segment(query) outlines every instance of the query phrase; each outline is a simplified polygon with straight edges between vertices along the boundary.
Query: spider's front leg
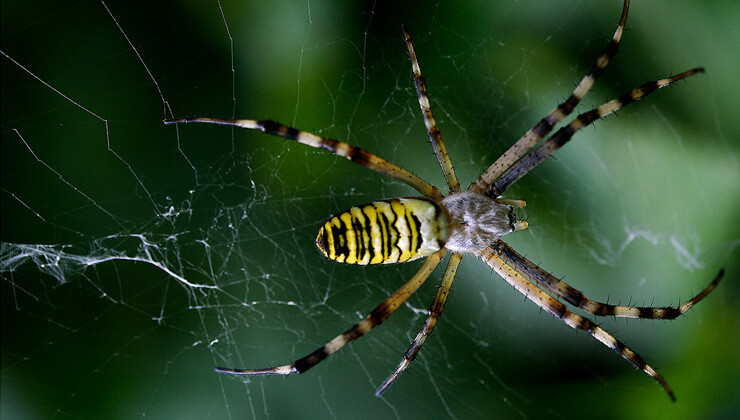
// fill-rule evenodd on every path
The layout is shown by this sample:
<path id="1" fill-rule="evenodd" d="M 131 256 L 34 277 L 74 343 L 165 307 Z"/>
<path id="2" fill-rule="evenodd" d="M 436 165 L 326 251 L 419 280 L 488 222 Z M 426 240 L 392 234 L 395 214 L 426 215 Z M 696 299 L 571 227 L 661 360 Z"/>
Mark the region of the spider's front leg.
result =
<path id="1" fill-rule="evenodd" d="M 541 308 L 574 329 L 586 331 L 594 338 L 609 348 L 616 352 L 636 368 L 641 370 L 658 381 L 670 398 L 675 402 L 675 395 L 665 379 L 639 355 L 593 322 L 569 311 L 564 305 L 543 291 L 499 257 L 492 248 L 488 248 L 476 254 L 481 259 L 518 291 Z"/>
<path id="2" fill-rule="evenodd" d="M 719 283 L 724 275 L 724 269 L 720 270 L 713 280 L 699 293 L 687 302 L 677 307 L 644 307 L 613 305 L 588 299 L 583 293 L 554 276 L 531 261 L 527 259 L 510 247 L 505 242 L 498 240 L 492 247 L 493 251 L 507 264 L 526 276 L 540 286 L 545 288 L 576 307 L 595 315 L 631 318 L 672 320 L 686 312 L 710 293 Z"/>
<path id="3" fill-rule="evenodd" d="M 500 196 L 504 191 L 571 140 L 576 133 L 591 124 L 659 90 L 690 76 L 704 72 L 704 68 L 698 67 L 670 77 L 648 82 L 624 94 L 589 111 L 580 114 L 567 125 L 563 127 L 540 144 L 519 160 L 511 165 L 500 177 L 495 180 L 488 193 L 492 196 Z"/>
<path id="4" fill-rule="evenodd" d="M 549 134 L 555 125 L 570 114 L 580 102 L 584 98 L 616 53 L 623 34 L 629 8 L 629 0 L 625 0 L 619 22 L 611 40 L 588 73 L 581 80 L 568 98 L 560 104 L 528 131 L 490 166 L 478 179 L 469 186 L 468 191 L 480 193 L 487 191 L 492 183 L 507 169 L 523 156 L 542 139 Z"/>

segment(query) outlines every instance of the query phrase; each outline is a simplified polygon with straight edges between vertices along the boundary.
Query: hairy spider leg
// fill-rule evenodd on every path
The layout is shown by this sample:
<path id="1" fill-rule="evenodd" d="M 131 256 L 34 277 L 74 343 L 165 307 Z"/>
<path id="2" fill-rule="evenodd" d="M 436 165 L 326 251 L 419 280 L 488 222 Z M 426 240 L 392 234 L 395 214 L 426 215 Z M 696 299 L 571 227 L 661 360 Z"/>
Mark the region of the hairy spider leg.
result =
<path id="1" fill-rule="evenodd" d="M 430 101 L 428 97 L 426 84 L 420 68 L 412 42 L 411 37 L 405 25 L 403 27 L 404 37 L 412 65 L 412 69 L 414 76 L 414 83 L 417 93 L 418 99 L 422 114 L 431 144 L 447 183 L 450 193 L 460 192 L 460 185 L 454 172 L 452 164 L 443 142 L 440 131 L 432 114 Z"/>
<path id="2" fill-rule="evenodd" d="M 509 246 L 503 240 L 498 240 L 492 247 L 494 253 L 507 264 L 540 286 L 546 288 L 569 303 L 589 313 L 599 316 L 610 316 L 632 318 L 672 320 L 686 312 L 711 292 L 718 285 L 724 274 L 724 270 L 720 270 L 707 287 L 687 302 L 677 307 L 641 307 L 613 305 L 590 300 L 579 291 L 524 257 Z"/>
<path id="3" fill-rule="evenodd" d="M 483 193 L 488 189 L 495 179 L 499 177 L 502 173 L 519 159 L 549 133 L 556 124 L 571 113 L 578 104 L 586 95 L 611 60 L 616 54 L 624 29 L 627 18 L 629 6 L 629 0 L 623 2 L 623 8 L 617 28 L 612 38 L 603 51 L 590 71 L 586 74 L 566 100 L 560 104 L 528 131 L 490 166 L 478 179 L 469 186 L 468 190 Z"/>
<path id="4" fill-rule="evenodd" d="M 193 123 L 208 123 L 262 131 L 269 134 L 298 142 L 311 147 L 327 150 L 334 154 L 345 158 L 353 162 L 375 171 L 395 178 L 409 185 L 426 197 L 436 199 L 443 196 L 437 187 L 433 186 L 417 176 L 404 169 L 362 149 L 337 140 L 323 138 L 314 134 L 296 129 L 270 120 L 258 120 L 240 119 L 236 120 L 201 117 L 189 117 L 187 118 L 164 120 L 165 125 Z"/>
<path id="5" fill-rule="evenodd" d="M 382 384 L 376 392 L 375 396 L 380 396 L 398 377 L 410 364 L 416 357 L 429 334 L 431 333 L 440 317 L 456 274 L 457 269 L 463 256 L 462 254 L 453 254 L 450 259 L 436 294 L 429 310 L 429 315 L 423 326 L 405 353 L 401 362 L 395 370 Z"/>
<path id="6" fill-rule="evenodd" d="M 215 371 L 237 375 L 264 375 L 277 374 L 286 375 L 304 372 L 316 365 L 351 341 L 362 336 L 383 322 L 421 286 L 440 262 L 446 252 L 444 249 L 426 258 L 422 266 L 410 280 L 374 309 L 363 320 L 310 354 L 287 365 L 257 369 L 237 369 L 217 367 Z"/>
<path id="7" fill-rule="evenodd" d="M 586 331 L 594 338 L 609 348 L 616 352 L 636 368 L 641 370 L 658 381 L 671 399 L 675 402 L 675 395 L 665 380 L 639 355 L 590 320 L 571 312 L 561 303 L 536 286 L 525 277 L 510 266 L 496 254 L 494 250 L 490 247 L 476 254 L 487 264 L 520 293 L 541 308 L 574 329 Z"/>
<path id="8" fill-rule="evenodd" d="M 609 115 L 653 93 L 658 90 L 697 73 L 704 72 L 704 68 L 694 68 L 678 75 L 646 83 L 617 98 L 605 103 L 594 109 L 579 115 L 567 125 L 561 128 L 549 138 L 540 144 L 508 169 L 495 181 L 489 192 L 489 196 L 498 197 L 510 186 L 555 152 L 572 138 L 574 134 L 592 123 Z"/>

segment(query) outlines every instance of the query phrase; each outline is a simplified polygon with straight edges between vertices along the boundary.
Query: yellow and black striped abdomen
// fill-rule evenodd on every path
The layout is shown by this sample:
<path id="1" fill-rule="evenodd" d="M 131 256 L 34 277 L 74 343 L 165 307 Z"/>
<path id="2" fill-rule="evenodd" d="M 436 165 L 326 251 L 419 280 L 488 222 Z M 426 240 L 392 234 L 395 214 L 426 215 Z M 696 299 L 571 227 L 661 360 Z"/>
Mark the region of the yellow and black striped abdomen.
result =
<path id="1" fill-rule="evenodd" d="M 369 203 L 365 205 L 354 207 L 330 219 L 320 228 L 315 244 L 323 254 L 334 261 L 358 265 L 377 264 L 386 264 L 410 261 L 430 255 L 442 249 L 449 235 L 447 217 L 444 210 L 433 201 L 423 198 L 397 198 Z"/>

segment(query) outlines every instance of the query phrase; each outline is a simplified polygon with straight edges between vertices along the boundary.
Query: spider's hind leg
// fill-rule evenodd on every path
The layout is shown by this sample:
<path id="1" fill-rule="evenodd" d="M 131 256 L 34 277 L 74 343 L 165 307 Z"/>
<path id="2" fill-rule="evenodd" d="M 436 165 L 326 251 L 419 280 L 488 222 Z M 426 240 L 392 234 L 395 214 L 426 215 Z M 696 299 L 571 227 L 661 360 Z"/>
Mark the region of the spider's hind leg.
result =
<path id="1" fill-rule="evenodd" d="M 434 328 L 442 312 L 456 274 L 457 269 L 462 258 L 462 254 L 455 254 L 451 256 L 439 287 L 429 311 L 429 315 L 423 326 L 404 355 L 402 361 L 395 370 L 383 383 L 376 392 L 376 396 L 380 396 L 398 377 L 410 364 L 414 360 L 428 336 Z"/>
<path id="2" fill-rule="evenodd" d="M 327 150 L 332 153 L 379 173 L 390 176 L 399 180 L 414 188 L 426 197 L 436 199 L 443 196 L 437 187 L 431 185 L 422 179 L 408 171 L 378 156 L 344 142 L 326 138 L 269 120 L 259 120 L 241 119 L 237 120 L 202 117 L 187 117 L 189 118 L 169 119 L 162 122 L 166 125 L 200 123 L 221 125 L 261 131 L 271 135 L 294 141 L 314 148 Z"/>
<path id="3" fill-rule="evenodd" d="M 422 114 L 431 144 L 451 193 L 455 193 L 460 191 L 460 185 L 457 179 L 451 162 L 440 132 L 431 110 L 431 104 L 429 99 L 425 80 L 422 74 L 408 29 L 403 25 L 404 37 L 412 65 L 412 69 L 414 76 L 414 83 L 417 93 L 418 100 Z"/>
<path id="4" fill-rule="evenodd" d="M 374 309 L 361 321 L 343 333 L 337 336 L 310 354 L 287 365 L 257 369 L 214 368 L 218 372 L 244 376 L 266 375 L 277 374 L 286 375 L 303 373 L 319 363 L 351 341 L 361 337 L 380 324 L 391 315 L 421 286 L 436 267 L 445 253 L 444 249 L 426 258 L 422 266 L 410 280 Z"/>

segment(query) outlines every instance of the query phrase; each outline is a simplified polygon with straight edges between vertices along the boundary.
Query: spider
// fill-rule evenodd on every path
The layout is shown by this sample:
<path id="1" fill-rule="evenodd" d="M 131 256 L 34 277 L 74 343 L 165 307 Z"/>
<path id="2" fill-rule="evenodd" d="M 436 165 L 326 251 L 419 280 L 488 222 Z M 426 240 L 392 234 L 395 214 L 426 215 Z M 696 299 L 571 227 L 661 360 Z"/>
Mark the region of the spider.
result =
<path id="1" fill-rule="evenodd" d="M 355 207 L 331 218 L 320 227 L 316 242 L 318 249 L 327 257 L 337 262 L 357 265 L 398 263 L 427 258 L 416 274 L 361 321 L 310 354 L 287 365 L 257 369 L 214 368 L 218 372 L 240 375 L 287 375 L 306 372 L 351 341 L 362 336 L 383 322 L 420 287 L 448 252 L 452 253 L 430 308 L 428 317 L 395 370 L 376 391 L 379 397 L 414 360 L 423 344 L 438 322 L 463 255 L 472 254 L 484 262 L 513 287 L 541 308 L 574 329 L 583 330 L 658 382 L 674 402 L 676 397 L 667 382 L 640 356 L 589 319 L 571 312 L 558 298 L 592 315 L 650 319 L 673 319 L 686 312 L 715 288 L 725 273 L 723 268 L 704 290 L 687 302 L 677 307 L 639 307 L 614 305 L 594 301 L 515 251 L 500 239 L 503 235 L 528 228 L 528 222 L 517 219 L 513 209 L 525 207 L 526 201 L 501 197 L 509 187 L 569 141 L 576 132 L 596 121 L 662 88 L 704 70 L 695 68 L 674 76 L 646 83 L 619 97 L 580 115 L 547 138 L 554 126 L 572 112 L 616 53 L 627 19 L 629 1 L 625 0 L 616 31 L 591 70 L 586 74 L 567 99 L 537 123 L 475 180 L 465 191 L 461 189 L 431 110 L 426 87 L 408 29 L 403 25 L 403 34 L 410 58 L 418 100 L 431 144 L 449 189 L 449 195 L 444 196 L 440 190 L 408 171 L 364 150 L 336 140 L 325 138 L 268 120 L 232 120 L 196 117 L 166 120 L 164 124 L 209 123 L 258 130 L 312 147 L 326 150 L 372 170 L 396 178 L 417 190 L 423 197 L 386 199 Z"/>

